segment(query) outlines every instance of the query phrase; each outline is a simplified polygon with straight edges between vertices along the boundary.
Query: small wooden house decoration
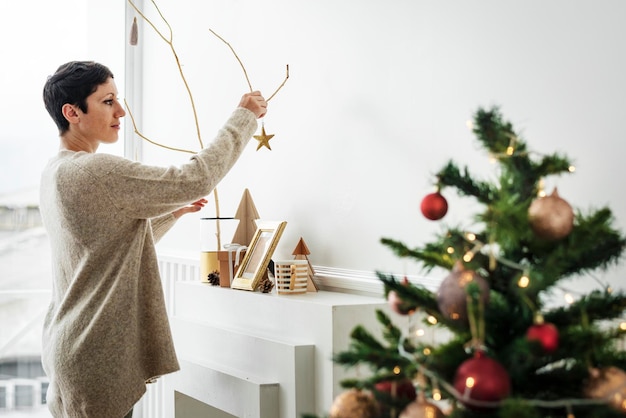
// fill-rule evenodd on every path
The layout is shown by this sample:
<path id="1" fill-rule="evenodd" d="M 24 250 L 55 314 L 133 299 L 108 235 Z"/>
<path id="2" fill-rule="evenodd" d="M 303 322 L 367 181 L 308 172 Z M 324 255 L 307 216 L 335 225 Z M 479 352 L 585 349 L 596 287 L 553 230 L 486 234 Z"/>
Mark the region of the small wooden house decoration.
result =
<path id="1" fill-rule="evenodd" d="M 308 267 L 307 292 L 317 292 L 318 288 L 314 280 L 315 272 L 313 267 L 308 258 L 310 252 L 302 236 L 292 253 L 294 255 L 294 259 L 299 260 L 306 260 Z"/>

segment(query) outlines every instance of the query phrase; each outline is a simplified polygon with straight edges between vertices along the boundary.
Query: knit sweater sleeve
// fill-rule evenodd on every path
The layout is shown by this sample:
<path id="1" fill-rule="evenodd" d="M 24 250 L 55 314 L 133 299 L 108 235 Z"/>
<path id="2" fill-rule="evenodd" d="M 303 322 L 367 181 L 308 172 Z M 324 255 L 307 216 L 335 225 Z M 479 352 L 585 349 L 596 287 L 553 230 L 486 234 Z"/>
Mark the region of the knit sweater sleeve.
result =
<path id="1" fill-rule="evenodd" d="M 101 167 L 93 171 L 101 174 L 100 180 L 108 192 L 108 200 L 113 207 L 130 218 L 158 218 L 210 194 L 215 187 L 233 166 L 240 156 L 257 127 L 256 117 L 247 109 L 237 108 L 209 145 L 191 158 L 189 162 L 180 166 L 160 167 L 150 166 L 123 159 L 111 160 L 103 155 L 102 164 L 109 165 L 105 171 Z M 156 223 L 156 238 L 161 230 L 165 231 L 171 227 L 170 221 L 163 223 L 166 219 L 158 219 Z"/>

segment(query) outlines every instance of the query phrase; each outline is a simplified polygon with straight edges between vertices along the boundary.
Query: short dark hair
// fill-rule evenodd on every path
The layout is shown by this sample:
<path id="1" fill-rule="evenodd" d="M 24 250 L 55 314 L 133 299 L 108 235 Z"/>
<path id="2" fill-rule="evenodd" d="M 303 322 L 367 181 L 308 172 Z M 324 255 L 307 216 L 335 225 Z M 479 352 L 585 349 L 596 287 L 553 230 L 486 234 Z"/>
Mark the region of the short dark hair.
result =
<path id="1" fill-rule="evenodd" d="M 43 90 L 43 98 L 46 109 L 59 129 L 59 134 L 64 134 L 69 128 L 69 123 L 63 115 L 62 108 L 64 104 L 71 104 L 79 107 L 83 112 L 88 113 L 86 98 L 97 90 L 98 86 L 105 83 L 109 78 L 113 78 L 112 72 L 104 65 L 91 61 L 71 61 L 60 66 L 52 76 L 48 77 Z"/>

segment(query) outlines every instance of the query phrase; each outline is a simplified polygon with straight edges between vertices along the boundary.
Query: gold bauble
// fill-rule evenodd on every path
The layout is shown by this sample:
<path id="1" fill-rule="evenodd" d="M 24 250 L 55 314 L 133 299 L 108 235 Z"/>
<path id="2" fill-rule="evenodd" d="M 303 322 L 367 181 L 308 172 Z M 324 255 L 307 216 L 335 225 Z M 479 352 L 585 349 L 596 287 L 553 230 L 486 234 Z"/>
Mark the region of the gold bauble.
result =
<path id="1" fill-rule="evenodd" d="M 378 403 L 370 392 L 352 388 L 346 391 L 336 397 L 331 407 L 330 414 L 330 418 L 378 418 L 379 412 Z"/>
<path id="2" fill-rule="evenodd" d="M 406 406 L 406 407 L 399 416 L 399 418 L 444 418 L 445 416 L 441 410 L 437 406 L 422 399 L 419 399 Z"/>
<path id="3" fill-rule="evenodd" d="M 626 373 L 622 370 L 616 367 L 611 366 L 606 368 L 600 369 L 594 368 L 590 369 L 590 376 L 584 389 L 584 394 L 588 397 L 594 399 L 604 399 L 614 408 L 619 411 L 626 412 Z"/>
<path id="4" fill-rule="evenodd" d="M 528 216 L 531 228 L 537 237 L 550 241 L 553 241 L 561 239 L 569 235 L 573 228 L 574 216 L 573 210 L 569 203 L 559 196 L 556 187 L 551 195 L 538 198 L 531 203 L 528 212 Z"/>

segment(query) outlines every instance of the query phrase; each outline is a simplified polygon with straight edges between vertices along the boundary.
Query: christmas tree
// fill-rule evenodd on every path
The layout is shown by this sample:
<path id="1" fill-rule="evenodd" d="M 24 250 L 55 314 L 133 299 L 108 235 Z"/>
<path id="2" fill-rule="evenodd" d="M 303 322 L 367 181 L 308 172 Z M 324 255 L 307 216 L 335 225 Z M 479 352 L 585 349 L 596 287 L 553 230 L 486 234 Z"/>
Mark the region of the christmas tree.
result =
<path id="1" fill-rule="evenodd" d="M 432 242 L 415 249 L 395 239 L 383 238 L 380 242 L 400 257 L 416 260 L 426 273 L 441 268 L 449 271 L 436 293 L 394 275 L 378 272 L 378 277 L 384 283 L 385 295 L 394 311 L 411 317 L 409 330 L 400 328 L 380 309 L 376 314 L 385 331 L 381 342 L 360 325 L 352 331 L 350 348 L 334 355 L 334 362 L 352 368 L 368 365 L 372 372 L 368 377 L 341 381 L 346 391 L 336 398 L 330 413 L 331 418 L 382 417 L 431 417 L 566 418 L 617 417 L 626 415 L 626 356 L 620 347 L 626 326 L 620 319 L 626 305 L 626 295 L 600 283 L 598 289 L 578 296 L 564 304 L 549 303 L 549 297 L 563 288 L 562 281 L 580 279 L 618 264 L 626 241 L 625 237 L 611 225 L 615 222 L 609 207 L 584 212 L 574 209 L 555 191 L 546 195 L 543 189 L 544 178 L 574 172 L 568 157 L 558 154 L 537 156 L 515 132 L 511 123 L 504 120 L 498 107 L 476 111 L 472 129 L 481 146 L 496 161 L 497 173 L 493 182 L 475 180 L 468 169 L 449 161 L 436 175 L 437 192 L 427 195 L 422 202 L 422 213 L 429 219 L 442 219 L 449 207 L 443 193 L 452 188 L 461 196 L 475 199 L 482 211 L 465 227 L 447 226 Z M 450 337 L 437 344 L 421 339 L 415 331 L 421 326 L 447 330 Z"/>

